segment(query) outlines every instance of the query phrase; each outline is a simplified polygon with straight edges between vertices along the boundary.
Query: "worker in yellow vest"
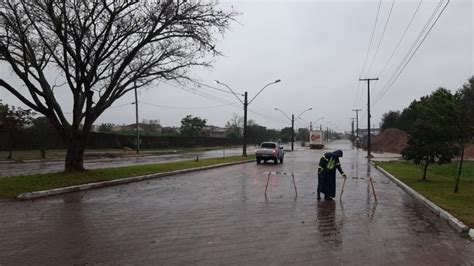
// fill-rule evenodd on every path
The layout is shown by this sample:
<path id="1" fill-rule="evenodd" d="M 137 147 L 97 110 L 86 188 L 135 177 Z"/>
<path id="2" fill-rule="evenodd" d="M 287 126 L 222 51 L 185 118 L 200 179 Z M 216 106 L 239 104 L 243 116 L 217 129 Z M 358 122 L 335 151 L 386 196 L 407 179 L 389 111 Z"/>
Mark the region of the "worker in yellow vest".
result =
<path id="1" fill-rule="evenodd" d="M 340 150 L 335 150 L 337 151 L 325 153 L 321 158 L 319 163 L 318 174 L 317 200 L 321 200 L 320 193 L 324 193 L 325 200 L 331 200 L 335 197 L 336 187 L 336 168 L 342 176 L 347 177 L 342 169 L 341 164 L 339 160 L 340 157 L 343 157 L 343 152 Z"/>

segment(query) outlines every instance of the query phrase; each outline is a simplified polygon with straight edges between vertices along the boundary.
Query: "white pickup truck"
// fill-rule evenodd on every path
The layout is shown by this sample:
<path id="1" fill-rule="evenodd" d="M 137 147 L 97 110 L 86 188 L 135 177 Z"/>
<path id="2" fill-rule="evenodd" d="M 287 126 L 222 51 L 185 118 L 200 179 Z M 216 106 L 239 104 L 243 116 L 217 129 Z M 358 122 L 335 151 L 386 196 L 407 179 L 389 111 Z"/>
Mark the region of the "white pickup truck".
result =
<path id="1" fill-rule="evenodd" d="M 256 160 L 257 164 L 260 164 L 262 160 L 266 163 L 269 160 L 273 160 L 274 164 L 278 164 L 278 162 L 283 163 L 284 156 L 284 152 L 283 147 L 278 144 L 280 143 L 274 142 L 262 142 L 258 148 L 256 150 Z"/>

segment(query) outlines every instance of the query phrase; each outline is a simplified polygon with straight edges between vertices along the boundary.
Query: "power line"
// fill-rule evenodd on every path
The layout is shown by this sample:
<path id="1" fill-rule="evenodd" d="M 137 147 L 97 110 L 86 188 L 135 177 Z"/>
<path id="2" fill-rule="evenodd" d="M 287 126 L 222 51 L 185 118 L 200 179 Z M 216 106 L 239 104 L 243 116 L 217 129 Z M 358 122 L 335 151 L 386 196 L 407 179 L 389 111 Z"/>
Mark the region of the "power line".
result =
<path id="1" fill-rule="evenodd" d="M 379 3 L 376 17 L 374 25 L 372 31 L 371 39 L 370 40 L 369 45 L 364 62 L 363 67 L 359 76 L 359 78 L 361 77 L 363 72 L 364 72 L 368 57 L 368 56 L 370 53 L 371 48 L 375 31 L 377 24 L 377 23 L 379 16 L 382 0 L 380 0 Z"/>
<path id="2" fill-rule="evenodd" d="M 273 117 L 266 115 L 260 114 L 262 113 L 257 112 L 253 109 L 248 108 L 249 112 L 250 112 L 267 120 L 272 120 L 274 122 L 283 123 L 287 123 L 287 121 L 285 120 L 281 120 L 278 118 Z"/>
<path id="3" fill-rule="evenodd" d="M 399 77 L 409 63 L 421 46 L 435 25 L 445 10 L 448 5 L 450 1 L 448 0 L 441 11 L 436 18 L 416 48 L 411 55 L 407 54 L 408 55 L 409 55 L 408 61 L 407 59 L 406 62 L 400 70 L 389 83 L 388 82 L 386 86 L 385 85 L 381 92 L 381 96 L 374 102 L 374 105 L 381 100 L 388 91 Z M 439 9 L 440 6 L 439 4 L 429 21 L 430 22 L 436 13 Z M 415 45 L 418 40 L 418 37 L 416 42 L 415 40 Z M 444 1 L 441 0 L 440 4 Z M 428 25 L 430 24 L 425 24 Z M 410 50 L 409 53 L 411 52 Z"/>
<path id="4" fill-rule="evenodd" d="M 193 82 L 206 87 L 212 89 L 226 93 L 230 94 L 234 94 L 232 92 L 225 90 L 215 87 L 211 86 L 201 82 L 197 81 L 193 81 Z M 243 93 L 239 93 L 237 94 L 241 94 Z"/>
<path id="5" fill-rule="evenodd" d="M 425 24 L 415 40 L 405 55 L 393 74 L 385 85 L 381 91 L 377 96 L 377 100 L 380 95 L 381 95 L 383 91 L 387 86 L 394 78 L 407 60 L 409 56 L 415 48 L 415 47 L 419 41 L 422 37 L 429 25 L 432 21 L 442 4 L 443 0 L 439 0 L 438 4 Z"/>
<path id="6" fill-rule="evenodd" d="M 233 105 L 239 103 L 237 102 L 236 102 L 228 104 L 219 105 L 209 106 L 191 107 L 186 107 L 172 106 L 160 105 L 139 101 L 139 102 L 144 104 L 147 105 L 156 107 L 161 108 L 180 109 L 210 109 L 215 108 L 228 106 Z"/>
<path id="7" fill-rule="evenodd" d="M 134 104 L 134 102 L 130 103 L 128 103 L 116 106 L 112 106 L 107 109 L 110 109 L 119 108 L 124 106 L 128 106 Z"/>
<path id="8" fill-rule="evenodd" d="M 127 103 L 115 106 L 108 107 L 106 110 L 118 108 L 131 105 L 135 103 L 133 102 L 129 103 Z M 71 114 L 74 112 L 63 112 L 63 114 Z"/>
<path id="9" fill-rule="evenodd" d="M 364 62 L 359 78 L 361 78 L 362 74 L 364 71 L 371 48 L 376 27 L 380 11 L 382 0 L 380 0 L 379 3 L 375 21 L 372 31 L 371 38 L 369 44 L 368 50 L 367 50 Z M 355 99 L 354 106 L 357 104 L 359 96 L 360 86 L 360 82 L 358 82 L 358 87 L 356 93 L 356 97 Z"/>
<path id="10" fill-rule="evenodd" d="M 379 50 L 380 47 L 386 31 L 389 21 L 391 17 L 392 11 L 394 6 L 395 0 L 392 0 L 392 2 L 388 16 L 384 26 L 383 31 L 380 38 L 379 42 L 377 46 L 375 54 L 371 63 L 366 74 L 369 75 L 373 65 L 377 57 Z"/>
<path id="11" fill-rule="evenodd" d="M 164 83 L 170 86 L 189 92 L 200 96 L 217 102 L 223 103 L 223 104 L 228 106 L 237 108 L 237 109 L 241 110 L 241 108 L 236 106 L 235 107 L 235 102 L 228 102 L 224 99 L 202 92 L 198 92 L 197 90 L 190 89 L 186 87 L 177 85 L 162 81 Z M 278 120 L 279 124 L 283 121 L 264 115 L 263 115 L 249 108 L 250 112 L 267 120 L 273 120 L 274 122 Z"/>
<path id="12" fill-rule="evenodd" d="M 416 9 L 413 14 L 402 35 L 400 39 L 392 52 L 391 56 L 389 58 L 386 62 L 382 69 L 377 76 L 380 77 L 384 72 L 386 68 L 391 61 L 393 57 L 398 50 L 399 47 L 410 27 L 420 7 L 423 0 L 420 0 Z"/>
<path id="13" fill-rule="evenodd" d="M 210 95 L 206 93 L 199 91 L 187 88 L 187 87 L 175 85 L 167 82 L 162 81 L 163 83 L 176 88 L 189 92 L 214 101 L 219 102 L 223 104 L 227 104 L 231 106 L 232 102 L 229 102 L 225 99 L 220 98 L 213 95 Z"/>

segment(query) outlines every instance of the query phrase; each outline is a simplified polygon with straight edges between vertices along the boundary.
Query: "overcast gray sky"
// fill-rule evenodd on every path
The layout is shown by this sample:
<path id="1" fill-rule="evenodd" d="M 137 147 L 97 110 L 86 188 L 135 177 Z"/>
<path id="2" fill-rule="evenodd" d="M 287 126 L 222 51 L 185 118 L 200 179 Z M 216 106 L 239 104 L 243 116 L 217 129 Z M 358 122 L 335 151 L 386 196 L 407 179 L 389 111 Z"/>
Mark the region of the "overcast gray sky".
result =
<path id="1" fill-rule="evenodd" d="M 224 53 L 223 57 L 216 58 L 213 69 L 194 69 L 191 76 L 204 83 L 224 89 L 212 81 L 217 79 L 239 92 L 248 91 L 250 100 L 266 84 L 280 78 L 280 83 L 267 87 L 249 107 L 249 118 L 269 128 L 280 128 L 291 125 L 289 121 L 273 108 L 280 108 L 288 114 L 298 114 L 311 106 L 313 110 L 301 116 L 307 121 L 314 121 L 323 116 L 322 124 L 327 125 L 328 121 L 334 122 L 339 130 L 349 130 L 354 108 L 361 108 L 360 127 L 366 128 L 367 84 L 358 82 L 369 45 L 378 7 L 379 0 L 369 1 L 222 1 L 221 6 L 225 9 L 233 8 L 242 14 L 216 47 Z M 372 108 L 372 125 L 378 125 L 382 114 L 390 110 L 401 110 L 413 100 L 429 93 L 438 87 L 445 87 L 453 91 L 460 87 L 474 73 L 473 4 L 471 0 L 451 2 L 418 51 L 391 88 Z M 159 119 L 164 126 L 178 126 L 182 118 L 188 114 L 208 119 L 208 124 L 223 126 L 234 114 L 243 115 L 242 106 L 233 95 L 201 86 L 186 85 L 183 89 L 161 83 L 139 92 L 140 110 L 140 119 Z M 376 58 L 373 59 L 393 0 L 383 0 L 371 48 L 362 77 L 378 75 L 394 50 L 420 0 L 396 1 Z M 424 0 L 397 52 L 371 91 L 373 103 L 378 99 L 382 89 L 389 80 L 435 9 L 439 1 Z M 133 93 L 119 100 L 99 118 L 96 123 L 110 122 L 118 124 L 135 122 Z M 0 97 L 5 103 L 22 106 L 20 102 L 2 88 L 0 92 Z M 4 64 L 0 68 L 3 77 L 10 72 Z M 299 121 L 295 127 L 308 126 L 305 122 Z M 69 100 L 61 99 L 66 105 Z M 367 72 L 373 60 L 372 68 Z"/>

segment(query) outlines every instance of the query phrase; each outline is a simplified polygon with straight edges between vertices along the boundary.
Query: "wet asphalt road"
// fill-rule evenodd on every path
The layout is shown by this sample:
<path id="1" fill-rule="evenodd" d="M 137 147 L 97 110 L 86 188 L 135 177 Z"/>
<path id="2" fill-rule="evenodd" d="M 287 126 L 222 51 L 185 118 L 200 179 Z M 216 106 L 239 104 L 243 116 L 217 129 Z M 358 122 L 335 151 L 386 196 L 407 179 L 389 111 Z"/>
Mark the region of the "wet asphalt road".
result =
<path id="1" fill-rule="evenodd" d="M 231 149 L 196 152 L 172 154 L 132 157 L 116 158 L 94 159 L 87 159 L 83 162 L 86 169 L 107 168 L 129 166 L 135 165 L 154 164 L 191 160 L 199 156 L 200 159 L 221 157 L 226 156 L 237 156 L 242 154 L 242 148 L 231 148 Z M 39 161 L 41 162 L 9 163 L 0 163 L 0 177 L 24 175 L 43 173 L 59 172 L 64 170 L 64 161 Z M 253 152 L 254 147 L 250 146 L 248 148 L 248 152 Z"/>
<path id="2" fill-rule="evenodd" d="M 315 192 L 316 184 L 315 169 L 322 151 L 302 150 L 287 154 L 283 165 L 258 165 L 251 163 L 136 183 L 75 193 L 27 202 L 1 201 L 0 232 L 0 264 L 178 264 L 296 265 L 316 264 L 321 265 L 347 264 L 364 265 L 445 265 L 470 264 L 474 263 L 474 243 L 456 234 L 452 229 L 365 162 L 364 153 L 352 150 L 347 142 L 335 142 L 330 148 L 343 148 L 345 155 L 341 162 L 349 177 L 341 200 L 317 202 Z M 372 175 L 379 202 L 375 202 L 366 178 L 368 174 Z M 296 198 L 291 177 L 282 173 L 295 174 L 298 195 Z M 266 198 L 264 193 L 268 172 L 281 172 L 271 175 Z M 343 178 L 338 176 L 337 191 L 339 195 Z"/>

